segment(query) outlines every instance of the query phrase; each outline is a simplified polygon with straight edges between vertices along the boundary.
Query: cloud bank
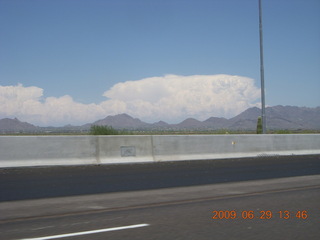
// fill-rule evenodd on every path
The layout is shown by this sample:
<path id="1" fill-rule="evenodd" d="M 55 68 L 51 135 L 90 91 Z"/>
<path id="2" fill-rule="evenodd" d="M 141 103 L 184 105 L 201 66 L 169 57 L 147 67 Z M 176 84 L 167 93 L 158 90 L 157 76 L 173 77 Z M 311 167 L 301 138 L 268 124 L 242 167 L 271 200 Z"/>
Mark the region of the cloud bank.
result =
<path id="1" fill-rule="evenodd" d="M 34 86 L 26 87 L 20 84 L 16 86 L 0 86 L 0 118 L 7 117 L 16 117 L 21 120 L 42 126 L 60 126 L 68 124 L 77 125 L 95 121 L 110 115 L 126 113 L 134 117 L 137 117 L 144 121 L 151 122 L 162 120 L 172 123 L 176 123 L 186 118 L 191 117 L 201 120 L 204 120 L 213 116 L 230 118 L 250 107 L 259 106 L 260 90 L 254 84 L 254 80 L 246 77 L 226 75 L 198 75 L 188 76 L 167 75 L 160 77 L 155 77 L 147 78 L 135 81 L 128 81 L 115 84 L 112 88 L 102 94 L 108 99 L 98 104 L 83 104 L 74 101 L 71 96 L 67 95 L 60 97 L 43 97 L 43 89 Z"/>

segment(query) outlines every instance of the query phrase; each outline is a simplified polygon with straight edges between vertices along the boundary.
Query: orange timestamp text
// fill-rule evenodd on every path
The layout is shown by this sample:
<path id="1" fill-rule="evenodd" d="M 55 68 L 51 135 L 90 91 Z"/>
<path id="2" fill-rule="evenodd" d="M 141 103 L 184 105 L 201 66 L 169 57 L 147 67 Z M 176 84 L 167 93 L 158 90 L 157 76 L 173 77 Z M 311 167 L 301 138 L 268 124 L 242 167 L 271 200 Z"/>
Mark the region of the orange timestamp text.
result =
<path id="1" fill-rule="evenodd" d="M 212 219 L 216 220 L 223 219 L 273 219 L 271 218 L 288 219 L 292 218 L 301 219 L 307 219 L 308 217 L 308 212 L 305 210 L 294 211 L 282 210 L 278 211 L 264 210 L 259 211 L 247 210 L 240 211 L 232 210 L 216 210 L 212 211 Z"/>

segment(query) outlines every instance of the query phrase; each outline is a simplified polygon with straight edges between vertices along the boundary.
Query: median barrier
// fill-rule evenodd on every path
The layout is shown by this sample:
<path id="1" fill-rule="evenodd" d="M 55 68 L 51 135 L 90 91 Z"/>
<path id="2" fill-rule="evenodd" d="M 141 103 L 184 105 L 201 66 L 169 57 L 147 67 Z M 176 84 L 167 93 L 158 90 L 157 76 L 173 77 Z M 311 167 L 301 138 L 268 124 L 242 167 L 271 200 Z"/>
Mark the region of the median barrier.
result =
<path id="1" fill-rule="evenodd" d="M 320 154 L 320 134 L 292 134 L 283 135 L 273 134 L 263 135 L 245 134 L 243 135 L 183 135 L 153 136 L 154 160 L 159 161 L 188 160 L 192 160 L 226 158 L 253 157 L 260 156 L 291 155 L 314 154 Z"/>
<path id="2" fill-rule="evenodd" d="M 234 158 L 264 156 L 287 155 L 320 154 L 320 134 L 295 134 L 279 135 L 275 134 L 259 135 L 247 135 L 242 135 L 134 135 L 98 136 L 0 136 L 0 167 L 12 167 L 58 165 L 76 165 L 99 164 L 129 163 L 161 161 L 192 160 Z"/>
<path id="3" fill-rule="evenodd" d="M 10 167 L 33 166 L 60 165 L 96 164 L 96 154 L 95 156 L 96 148 L 96 139 L 92 136 L 0 136 L 0 167 Z"/>

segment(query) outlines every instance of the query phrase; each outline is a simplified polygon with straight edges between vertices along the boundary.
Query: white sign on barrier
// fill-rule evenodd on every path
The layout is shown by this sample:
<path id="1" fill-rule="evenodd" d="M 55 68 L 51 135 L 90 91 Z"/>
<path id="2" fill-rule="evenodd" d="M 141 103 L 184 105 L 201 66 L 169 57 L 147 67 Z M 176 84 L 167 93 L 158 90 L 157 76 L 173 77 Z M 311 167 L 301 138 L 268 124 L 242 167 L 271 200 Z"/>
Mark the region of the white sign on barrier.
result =
<path id="1" fill-rule="evenodd" d="M 125 157 L 136 156 L 136 151 L 135 146 L 121 146 L 121 157 Z"/>

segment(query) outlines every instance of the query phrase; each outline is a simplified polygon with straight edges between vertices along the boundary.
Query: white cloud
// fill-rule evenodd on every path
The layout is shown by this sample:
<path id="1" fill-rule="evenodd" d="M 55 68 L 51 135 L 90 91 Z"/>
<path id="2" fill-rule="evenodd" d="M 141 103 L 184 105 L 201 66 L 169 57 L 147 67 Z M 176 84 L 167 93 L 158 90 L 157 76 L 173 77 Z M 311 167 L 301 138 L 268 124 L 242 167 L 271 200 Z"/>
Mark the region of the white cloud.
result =
<path id="1" fill-rule="evenodd" d="M 163 77 L 146 78 L 138 81 L 129 81 L 116 84 L 103 95 L 113 101 L 118 101 L 122 103 L 128 114 L 144 119 L 148 119 L 152 121 L 165 120 L 172 122 L 178 119 L 181 120 L 187 117 L 192 117 L 203 120 L 212 116 L 225 117 L 232 117 L 250 107 L 259 105 L 257 102 L 260 96 L 260 90 L 254 86 L 254 80 L 249 78 L 237 76 L 223 75 L 201 75 L 187 76 L 167 75 Z"/>
<path id="2" fill-rule="evenodd" d="M 104 112 L 101 107 L 94 104 L 83 104 L 75 102 L 73 100 L 70 96 L 66 95 L 58 98 L 54 97 L 50 97 L 43 99 L 43 89 L 36 87 L 23 87 L 20 83 L 16 86 L 0 86 L 0 117 L 17 117 L 22 120 L 25 121 L 42 126 L 53 125 L 57 126 L 66 124 L 83 123 L 87 121 L 95 121 L 98 116 L 104 116 Z"/>
<path id="3" fill-rule="evenodd" d="M 94 121 L 107 116 L 122 113 L 126 113 L 142 120 L 150 122 L 162 120 L 175 123 L 188 117 L 192 117 L 203 120 L 212 116 L 223 117 L 231 117 L 236 115 L 250 107 L 259 105 L 260 90 L 254 84 L 254 80 L 246 77 L 225 75 L 201 75 L 187 76 L 168 75 L 161 77 L 157 77 L 147 78 L 135 81 L 129 81 L 116 84 L 102 95 L 109 99 L 98 104 L 84 104 L 76 102 L 68 95 L 60 97 L 53 97 L 43 98 L 43 89 L 36 87 L 25 87 L 20 84 L 16 86 L 0 86 L 0 117 L 18 117 L 19 119 L 43 126 L 49 125 L 82 124 Z"/>

